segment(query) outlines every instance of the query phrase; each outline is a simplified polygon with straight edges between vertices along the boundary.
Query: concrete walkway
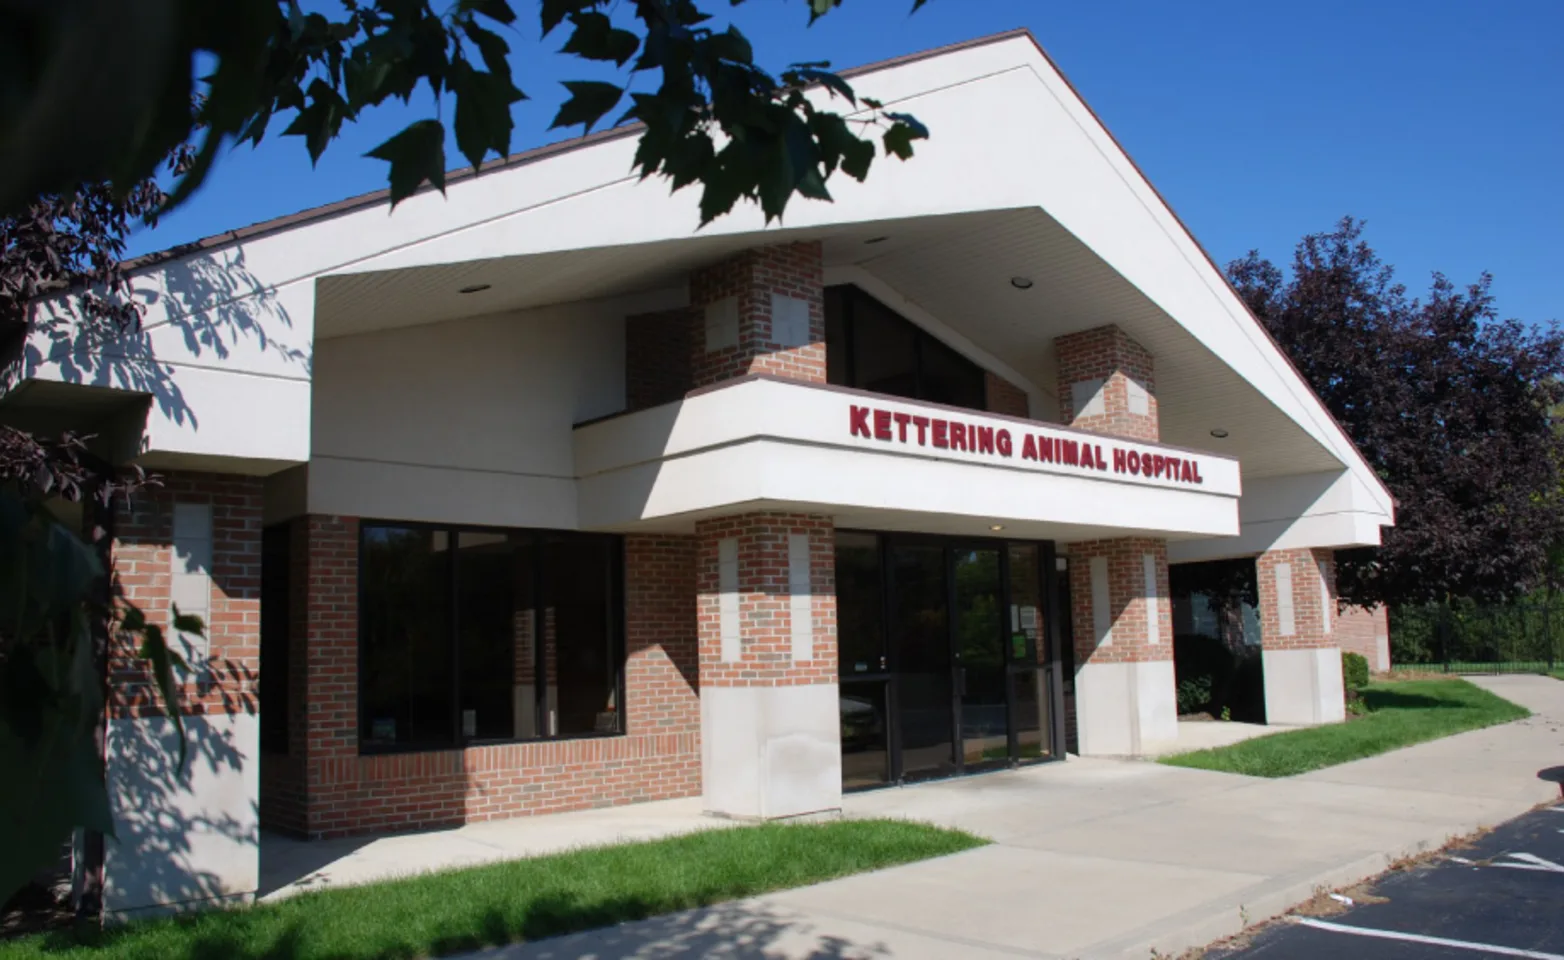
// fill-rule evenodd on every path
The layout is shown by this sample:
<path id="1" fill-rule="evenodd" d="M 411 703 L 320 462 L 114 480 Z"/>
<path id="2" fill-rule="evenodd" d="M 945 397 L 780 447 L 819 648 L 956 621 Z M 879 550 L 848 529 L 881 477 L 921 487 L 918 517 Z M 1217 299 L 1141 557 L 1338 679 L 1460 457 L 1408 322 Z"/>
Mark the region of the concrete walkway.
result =
<path id="1" fill-rule="evenodd" d="M 1170 955 L 1233 933 L 1309 897 L 1318 886 L 1342 886 L 1381 871 L 1390 861 L 1520 814 L 1539 802 L 1558 800 L 1564 761 L 1564 683 L 1543 677 L 1505 676 L 1473 681 L 1534 711 L 1532 718 L 1285 780 L 1262 780 L 1132 761 L 1087 760 L 848 797 L 847 815 L 909 817 L 971 830 L 994 840 L 993 845 L 957 855 L 800 889 L 563 938 L 484 952 L 488 960 L 607 960 L 611 958 L 928 958 L 1148 958 L 1154 948 Z"/>

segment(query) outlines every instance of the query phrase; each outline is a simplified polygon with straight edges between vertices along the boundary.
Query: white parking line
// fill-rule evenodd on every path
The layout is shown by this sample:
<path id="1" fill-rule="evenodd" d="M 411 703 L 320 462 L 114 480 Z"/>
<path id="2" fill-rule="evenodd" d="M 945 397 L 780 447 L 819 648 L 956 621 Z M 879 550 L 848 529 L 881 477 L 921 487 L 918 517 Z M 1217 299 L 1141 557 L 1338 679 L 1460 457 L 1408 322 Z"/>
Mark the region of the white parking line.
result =
<path id="1" fill-rule="evenodd" d="M 1322 930 L 1366 937 L 1477 951 L 1495 955 L 1524 958 L 1528 960 L 1564 960 L 1564 955 L 1460 940 L 1350 926 L 1306 917 L 1294 917 L 1293 921 L 1298 924 Z"/>
<path id="2" fill-rule="evenodd" d="M 1564 866 L 1529 853 L 1522 852 L 1506 854 L 1512 859 L 1522 861 L 1521 863 L 1495 863 L 1494 866 L 1505 868 L 1564 874 Z"/>

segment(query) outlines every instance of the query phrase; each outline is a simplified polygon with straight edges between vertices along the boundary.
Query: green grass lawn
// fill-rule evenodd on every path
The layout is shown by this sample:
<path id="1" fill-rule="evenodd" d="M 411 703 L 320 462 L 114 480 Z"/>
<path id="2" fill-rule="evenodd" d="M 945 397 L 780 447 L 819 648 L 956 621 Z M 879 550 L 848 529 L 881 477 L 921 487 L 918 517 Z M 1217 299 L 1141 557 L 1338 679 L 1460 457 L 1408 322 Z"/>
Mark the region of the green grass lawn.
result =
<path id="1" fill-rule="evenodd" d="M 1529 716 L 1527 710 L 1460 679 L 1390 681 L 1371 684 L 1361 694 L 1369 713 L 1348 722 L 1263 736 L 1226 747 L 1177 754 L 1162 758 L 1162 763 L 1265 777 L 1284 777 L 1383 753 L 1393 749 Z"/>
<path id="2" fill-rule="evenodd" d="M 899 821 L 849 820 L 824 823 L 734 827 L 650 842 L 620 845 L 297 896 L 274 904 L 133 923 L 106 931 L 69 929 L 0 944 L 0 960 L 263 960 L 354 960 L 358 958 L 423 958 L 599 927 L 966 850 L 987 842 L 965 833 Z"/>

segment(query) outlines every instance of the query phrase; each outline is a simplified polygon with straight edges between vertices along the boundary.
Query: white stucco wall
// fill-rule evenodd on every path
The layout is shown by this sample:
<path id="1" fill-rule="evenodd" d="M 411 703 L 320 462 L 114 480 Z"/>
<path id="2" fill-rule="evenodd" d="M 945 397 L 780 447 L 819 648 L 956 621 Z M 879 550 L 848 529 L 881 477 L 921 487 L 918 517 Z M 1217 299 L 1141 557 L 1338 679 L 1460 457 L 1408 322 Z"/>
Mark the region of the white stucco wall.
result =
<path id="1" fill-rule="evenodd" d="M 1275 549 L 1342 547 L 1379 544 L 1382 526 L 1390 525 L 1394 518 L 1383 509 L 1355 471 L 1342 471 L 1247 479 L 1239 503 L 1240 529 L 1237 537 L 1178 542 L 1169 545 L 1169 562 L 1181 563 L 1249 556 Z"/>
<path id="2" fill-rule="evenodd" d="M 835 810 L 841 808 L 841 756 L 839 687 L 835 682 L 771 687 L 704 687 L 701 693 L 703 798 L 707 813 L 742 819 L 776 819 Z"/>
<path id="3" fill-rule="evenodd" d="M 189 750 L 184 773 L 176 773 L 178 742 L 172 722 L 164 717 L 113 720 L 109 722 L 106 777 L 117 837 L 105 840 L 105 909 L 113 914 L 186 909 L 252 898 L 259 886 L 259 832 L 257 799 L 259 795 L 259 719 L 254 714 L 190 716 L 184 719 Z"/>
<path id="4" fill-rule="evenodd" d="M 1268 649 L 1261 651 L 1267 723 L 1278 725 L 1313 725 L 1338 722 L 1345 719 L 1345 699 L 1340 647 L 1331 647 L 1310 649 Z"/>
<path id="5" fill-rule="evenodd" d="M 615 412 L 624 406 L 624 317 L 656 307 L 643 297 L 580 303 L 324 340 L 317 347 L 308 512 L 394 519 L 573 528 L 577 525 L 572 425 Z"/>

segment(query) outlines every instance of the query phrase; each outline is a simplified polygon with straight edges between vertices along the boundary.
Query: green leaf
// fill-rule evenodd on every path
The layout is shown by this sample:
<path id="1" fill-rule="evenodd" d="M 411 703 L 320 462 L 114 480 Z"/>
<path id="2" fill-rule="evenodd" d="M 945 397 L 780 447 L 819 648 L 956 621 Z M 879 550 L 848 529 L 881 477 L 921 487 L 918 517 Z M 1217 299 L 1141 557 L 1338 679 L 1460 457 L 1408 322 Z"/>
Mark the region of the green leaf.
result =
<path id="1" fill-rule="evenodd" d="M 753 65 L 754 57 L 752 46 L 744 34 L 731 24 L 725 32 L 711 35 L 706 41 L 711 54 L 719 59 L 743 65 Z"/>
<path id="2" fill-rule="evenodd" d="M 508 58 L 510 48 L 506 40 L 497 34 L 469 21 L 464 27 L 465 34 L 478 48 L 488 71 L 498 76 L 510 77 L 511 73 Z"/>
<path id="3" fill-rule="evenodd" d="M 561 51 L 596 61 L 612 61 L 621 67 L 635 55 L 640 46 L 640 40 L 636 35 L 625 30 L 614 28 L 608 16 L 597 12 L 581 12 L 570 14 L 574 29 Z"/>
<path id="4" fill-rule="evenodd" d="M 509 0 L 460 0 L 458 6 L 465 11 L 481 14 L 497 22 L 508 25 L 516 21 L 516 15 L 510 4 Z"/>
<path id="5" fill-rule="evenodd" d="M 310 102 L 308 106 L 300 110 L 292 122 L 283 132 L 283 136 L 304 136 L 312 162 L 316 162 L 329 144 L 338 134 L 349 107 L 334 88 L 317 77 L 311 84 L 308 91 Z"/>
<path id="6" fill-rule="evenodd" d="M 561 106 L 549 129 L 582 125 L 589 131 L 598 120 L 618 103 L 623 94 L 623 89 L 613 84 L 597 81 L 564 81 L 563 84 L 573 95 Z"/>
<path id="7" fill-rule="evenodd" d="M 463 69 L 452 73 L 451 85 L 457 99 L 454 131 L 458 147 L 474 168 L 478 169 L 490 149 L 502 157 L 508 153 L 513 129 L 513 121 L 510 110 L 511 105 L 523 97 L 507 79 L 488 73 L 471 70 L 462 62 Z"/>
<path id="8" fill-rule="evenodd" d="M 793 71 L 804 84 L 819 84 L 824 86 L 834 94 L 841 96 L 856 106 L 858 101 L 852 87 L 843 79 L 833 72 L 805 67 L 801 67 Z"/>
<path id="9" fill-rule="evenodd" d="M 904 124 L 895 124 L 886 130 L 882 138 L 886 151 L 904 160 L 910 159 L 913 155 L 912 141 L 914 138 L 912 128 Z"/>
<path id="10" fill-rule="evenodd" d="M 438 120 L 426 119 L 413 123 L 365 155 L 390 162 L 389 180 L 392 207 L 415 193 L 424 182 L 429 182 L 443 193 L 445 186 L 445 129 Z"/>
<path id="11" fill-rule="evenodd" d="M 571 14 L 599 6 L 599 0 L 542 0 L 540 7 L 540 17 L 542 28 L 542 36 L 545 37 Z"/>

